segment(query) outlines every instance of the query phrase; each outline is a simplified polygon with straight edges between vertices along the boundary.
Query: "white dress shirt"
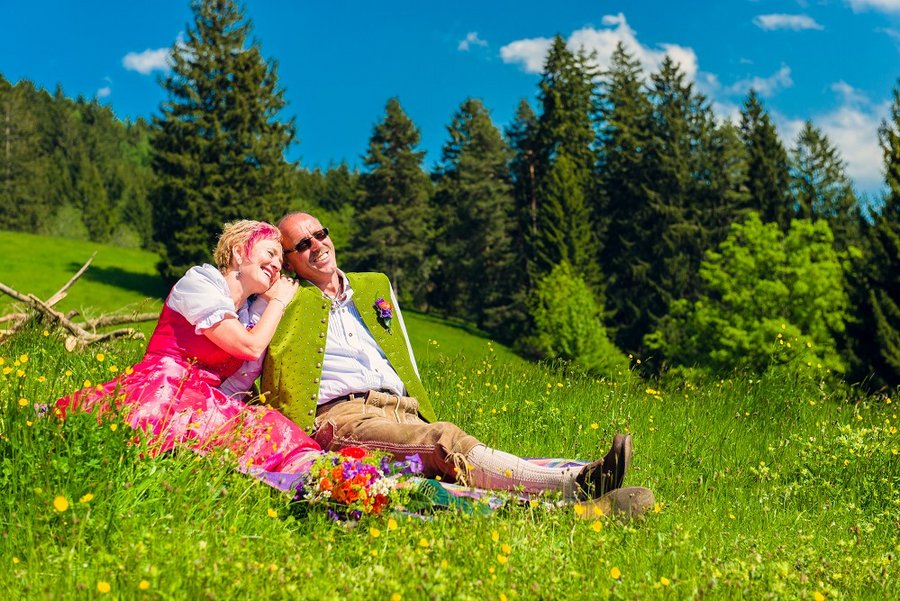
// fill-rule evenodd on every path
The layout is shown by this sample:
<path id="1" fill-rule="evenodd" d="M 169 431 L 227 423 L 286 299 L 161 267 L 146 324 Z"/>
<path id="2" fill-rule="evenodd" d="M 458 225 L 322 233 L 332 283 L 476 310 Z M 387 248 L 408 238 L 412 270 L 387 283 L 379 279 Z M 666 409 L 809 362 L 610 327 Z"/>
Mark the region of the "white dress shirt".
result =
<path id="1" fill-rule="evenodd" d="M 339 272 L 344 281 L 343 295 L 332 300 L 320 384 L 318 403 L 323 404 L 339 397 L 371 390 L 387 390 L 399 395 L 405 394 L 404 384 L 365 325 L 353 299 L 353 289 L 346 275 Z M 392 289 L 391 300 L 394 310 L 394 322 L 407 340 L 405 329 Z M 415 363 L 411 349 L 408 350 L 415 369 Z"/>

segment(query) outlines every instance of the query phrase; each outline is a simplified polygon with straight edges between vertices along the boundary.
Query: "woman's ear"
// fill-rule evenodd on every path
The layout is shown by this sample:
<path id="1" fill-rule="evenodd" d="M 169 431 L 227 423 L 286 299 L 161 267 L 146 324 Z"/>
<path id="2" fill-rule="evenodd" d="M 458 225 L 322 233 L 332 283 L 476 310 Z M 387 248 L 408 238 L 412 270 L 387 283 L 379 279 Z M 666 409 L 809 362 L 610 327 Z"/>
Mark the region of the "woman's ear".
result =
<path id="1" fill-rule="evenodd" d="M 232 262 L 236 268 L 240 268 L 242 264 L 244 259 L 243 252 L 243 248 L 239 245 L 234 245 L 232 248 Z"/>

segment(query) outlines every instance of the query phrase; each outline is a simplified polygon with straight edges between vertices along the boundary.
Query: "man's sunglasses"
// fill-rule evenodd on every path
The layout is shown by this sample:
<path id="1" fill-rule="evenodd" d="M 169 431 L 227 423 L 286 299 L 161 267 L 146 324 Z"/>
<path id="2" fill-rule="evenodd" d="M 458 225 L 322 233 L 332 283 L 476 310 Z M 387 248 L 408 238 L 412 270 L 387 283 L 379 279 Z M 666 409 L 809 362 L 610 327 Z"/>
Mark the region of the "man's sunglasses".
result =
<path id="1" fill-rule="evenodd" d="M 312 244 L 312 238 L 314 238 L 318 241 L 323 241 L 329 234 L 329 229 L 326 227 L 318 231 L 312 233 L 312 236 L 301 239 L 294 247 L 283 251 L 285 255 L 295 252 L 301 253 L 309 249 Z"/>

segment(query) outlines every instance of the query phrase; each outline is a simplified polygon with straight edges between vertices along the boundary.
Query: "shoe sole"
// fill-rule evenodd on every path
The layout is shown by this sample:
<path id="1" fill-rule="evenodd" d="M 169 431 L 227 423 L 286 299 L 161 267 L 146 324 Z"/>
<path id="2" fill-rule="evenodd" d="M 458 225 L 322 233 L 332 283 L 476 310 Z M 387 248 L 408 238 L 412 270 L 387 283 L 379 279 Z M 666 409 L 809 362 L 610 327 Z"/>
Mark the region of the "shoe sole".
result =
<path id="1" fill-rule="evenodd" d="M 642 487 L 625 487 L 613 490 L 596 499 L 589 501 L 576 503 L 576 507 L 581 506 L 582 510 L 576 510 L 576 516 L 585 519 L 597 519 L 603 516 L 612 516 L 629 519 L 642 515 L 655 506 L 655 496 L 650 489 Z"/>

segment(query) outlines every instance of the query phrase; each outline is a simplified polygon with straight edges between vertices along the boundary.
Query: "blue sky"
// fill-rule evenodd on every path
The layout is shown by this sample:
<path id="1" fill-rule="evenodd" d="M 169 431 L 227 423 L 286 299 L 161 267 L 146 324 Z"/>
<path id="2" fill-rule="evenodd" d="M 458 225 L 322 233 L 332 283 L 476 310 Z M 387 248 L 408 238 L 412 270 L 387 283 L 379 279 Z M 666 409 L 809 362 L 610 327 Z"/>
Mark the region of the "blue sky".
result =
<path id="1" fill-rule="evenodd" d="M 582 45 L 595 50 L 603 67 L 616 43 L 622 40 L 650 72 L 665 54 L 673 56 L 708 97 L 721 117 L 733 119 L 750 86 L 757 88 L 789 148 L 803 120 L 812 119 L 838 147 L 859 190 L 873 195 L 883 186 L 882 162 L 876 133 L 900 77 L 900 0 L 641 0 L 547 1 L 521 0 L 432 2 L 408 0 L 398 2 L 249 0 L 244 4 L 265 57 L 278 61 L 278 73 L 300 137 L 290 156 L 310 168 L 345 161 L 358 166 L 374 125 L 381 119 L 387 99 L 395 95 L 420 129 L 428 167 L 438 160 L 452 114 L 467 97 L 482 98 L 499 128 L 509 124 L 520 98 L 534 99 L 543 57 L 551 37 L 560 33 L 574 47 Z M 96 97 L 123 118 L 151 117 L 166 97 L 158 81 L 165 72 L 167 52 L 189 25 L 191 14 L 187 0 L 150 0 L 112 1 L 0 0 L 0 74 L 15 83 L 24 77 L 52 91 L 59 82 L 68 96 Z"/>

